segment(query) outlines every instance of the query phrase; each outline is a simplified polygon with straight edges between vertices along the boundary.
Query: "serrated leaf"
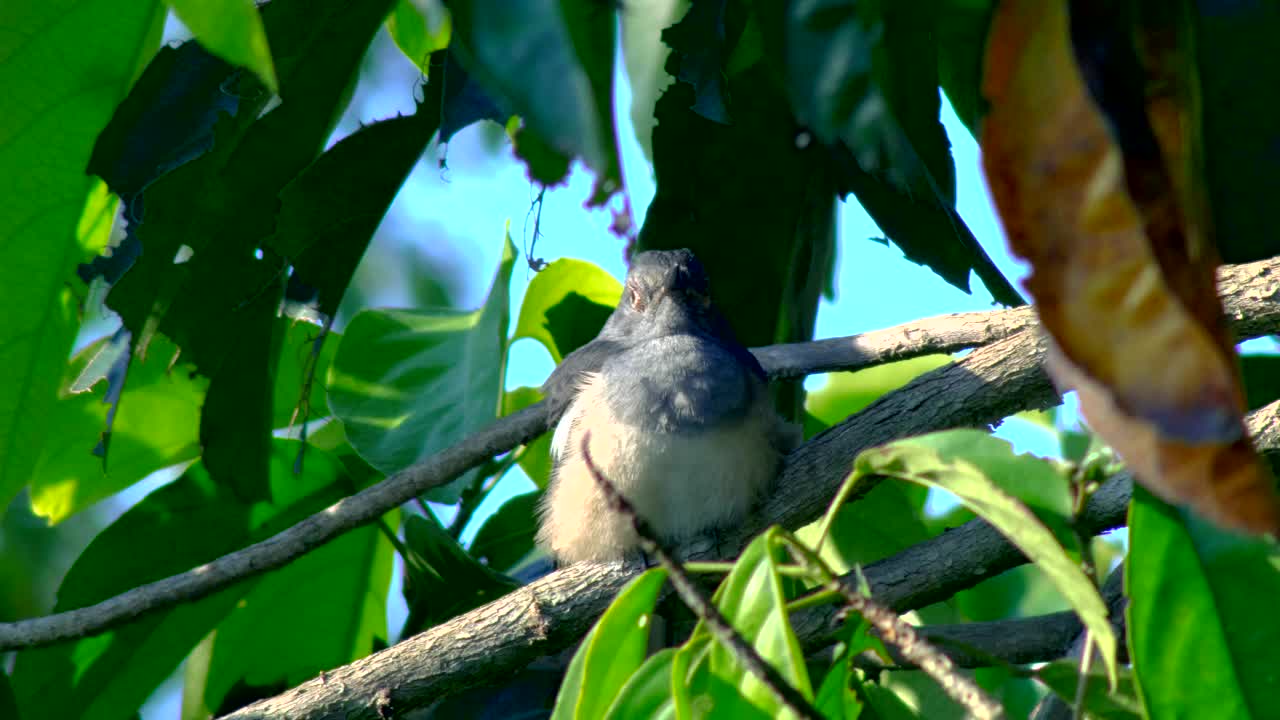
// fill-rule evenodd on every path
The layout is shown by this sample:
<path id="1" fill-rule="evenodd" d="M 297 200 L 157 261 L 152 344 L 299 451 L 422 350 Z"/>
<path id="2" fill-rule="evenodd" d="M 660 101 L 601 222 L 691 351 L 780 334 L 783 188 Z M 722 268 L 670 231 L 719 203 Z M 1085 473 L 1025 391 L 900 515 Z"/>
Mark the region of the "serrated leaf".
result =
<path id="1" fill-rule="evenodd" d="M 947 490 L 1002 533 L 1044 572 L 1080 616 L 1083 623 L 1093 634 L 1112 682 L 1116 676 L 1116 635 L 1108 620 L 1108 611 L 1097 590 L 1038 517 L 1001 487 L 1001 483 L 1010 483 L 1011 487 L 1021 486 L 1040 511 L 1048 515 L 1056 513 L 1061 500 L 1050 485 L 1058 477 L 1052 472 L 1036 471 L 1031 464 L 1040 463 L 1051 469 L 1047 462 L 1027 456 L 1014 456 L 1008 444 L 975 430 L 953 430 L 896 442 L 862 452 L 855 461 L 853 476 L 883 475 Z M 1027 472 L 1035 473 L 1028 479 L 1021 475 Z"/>
<path id="2" fill-rule="evenodd" d="M 93 0 L 68 6 L 36 2 L 5 2 L 0 8 L 0 27 L 12 29 L 0 41 L 0 96 L 5 97 L 5 110 L 0 115 L 0 196 L 7 199 L 0 209 L 0 242 L 8 251 L 0 268 L 0 303 L 5 309 L 6 322 L 0 325 L 0 362 L 9 376 L 0 386 L 0 506 L 5 506 L 28 481 L 46 438 L 51 437 L 53 409 L 66 358 L 71 354 L 78 322 L 72 272 L 76 264 L 99 252 L 100 246 L 86 247 L 76 232 L 95 181 L 83 175 L 95 138 L 139 71 L 141 59 L 149 57 L 159 43 L 164 13 L 158 2 L 120 3 L 108 0 Z"/>
<path id="3" fill-rule="evenodd" d="M 273 92 L 279 92 L 279 87 L 266 34 L 257 8 L 253 0 L 165 0 L 174 12 L 206 49 L 234 65 L 244 67 L 255 73 L 267 88 Z"/>
<path id="4" fill-rule="evenodd" d="M 1223 720 L 1274 717 L 1280 711 L 1280 669 L 1274 661 L 1275 649 L 1280 642 L 1280 621 L 1274 611 L 1274 598 L 1280 596 L 1280 554 L 1273 543 L 1221 530 L 1190 513 L 1169 505 L 1137 486 L 1130 509 L 1130 561 L 1125 563 L 1129 646 L 1135 677 L 1147 715 L 1152 720 L 1189 717 L 1211 717 Z"/>
<path id="5" fill-rule="evenodd" d="M 590 720 L 603 717 L 619 696 L 624 686 L 644 661 L 650 633 L 650 622 L 658 594 L 666 580 L 666 569 L 653 568 L 628 583 L 588 634 L 571 661 L 558 695 L 551 720 Z"/>
<path id="6" fill-rule="evenodd" d="M 592 263 L 570 258 L 555 260 L 538 273 L 529 284 L 520 311 L 512 339 L 533 338 L 544 346 L 557 364 L 569 353 L 593 339 L 618 303 L 623 288 L 616 279 Z"/>
<path id="7" fill-rule="evenodd" d="M 291 467 L 298 443 L 278 440 L 273 457 L 273 502 L 248 505 L 214 482 L 199 464 L 193 466 L 180 479 L 151 493 L 98 535 L 72 566 L 59 588 L 55 612 L 87 606 L 148 582 L 190 569 L 273 534 L 346 495 L 336 480 L 342 468 L 335 463 L 309 462 L 303 475 L 293 475 Z M 108 633 L 20 653 L 12 680 L 24 716 L 93 719 L 132 715 L 199 640 L 209 633 L 257 583 L 255 578 L 202 599 L 159 610 Z"/>
<path id="8" fill-rule="evenodd" d="M 351 319 L 331 366 L 327 383 L 330 408 L 343 423 L 349 440 L 360 456 L 383 473 L 391 474 L 451 445 L 497 417 L 504 368 L 509 307 L 509 281 L 515 258 L 515 247 L 505 235 L 502 256 L 487 299 L 480 309 L 470 312 L 447 309 L 399 310 L 365 310 Z M 466 475 L 454 483 L 431 492 L 429 497 L 440 502 L 456 502 L 461 484 L 469 481 Z"/>

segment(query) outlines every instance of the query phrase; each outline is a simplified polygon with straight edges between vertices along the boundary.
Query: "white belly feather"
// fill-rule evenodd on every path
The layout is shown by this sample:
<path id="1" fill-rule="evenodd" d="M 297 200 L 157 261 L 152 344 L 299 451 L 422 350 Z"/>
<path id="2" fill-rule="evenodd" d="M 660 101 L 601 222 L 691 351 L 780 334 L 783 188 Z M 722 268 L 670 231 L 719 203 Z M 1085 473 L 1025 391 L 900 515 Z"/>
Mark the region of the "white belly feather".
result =
<path id="1" fill-rule="evenodd" d="M 673 433 L 648 432 L 614 421 L 601 394 L 597 376 L 590 376 L 556 429 L 552 447 L 559 460 L 542 508 L 543 519 L 537 541 L 563 562 L 617 559 L 637 547 L 637 538 L 628 520 L 608 508 L 604 497 L 583 461 L 580 445 L 585 431 L 589 430 L 592 460 L 666 543 L 673 543 L 713 528 L 727 526 L 742 520 L 776 473 L 780 453 L 768 441 L 774 416 L 767 405 L 735 422 L 710 429 Z"/>

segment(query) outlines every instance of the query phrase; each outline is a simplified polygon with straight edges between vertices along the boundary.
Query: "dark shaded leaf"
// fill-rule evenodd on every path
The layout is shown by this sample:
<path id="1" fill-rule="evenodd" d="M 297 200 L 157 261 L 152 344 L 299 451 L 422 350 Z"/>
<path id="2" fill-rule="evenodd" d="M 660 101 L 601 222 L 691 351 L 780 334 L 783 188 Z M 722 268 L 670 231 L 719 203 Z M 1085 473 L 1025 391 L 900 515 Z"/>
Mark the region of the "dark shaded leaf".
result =
<path id="1" fill-rule="evenodd" d="M 973 136 L 978 136 L 981 120 L 986 112 L 986 102 L 981 90 L 985 44 L 995 6 L 994 0 L 937 0 L 937 42 L 939 82 L 956 114 Z"/>
<path id="2" fill-rule="evenodd" d="M 366 656 L 387 644 L 386 600 L 392 572 L 394 548 L 377 526 L 369 525 L 351 531 L 262 579 L 220 624 L 214 637 L 203 696 L 205 708 L 230 711 L 224 700 L 238 684 L 242 690 L 256 687 L 289 688 L 322 672 Z M 243 692 L 235 699 L 239 705 L 248 699 Z"/>
<path id="3" fill-rule="evenodd" d="M 410 556 L 406 557 L 406 576 L 404 592 L 410 610 L 400 637 L 407 637 L 496 599 L 516 588 L 517 583 L 477 561 L 432 517 L 409 515 L 404 522 L 404 544 Z"/>
<path id="4" fill-rule="evenodd" d="M 221 114 L 235 115 L 240 105 L 235 68 L 206 51 L 198 42 L 189 41 L 176 48 L 162 46 L 115 111 L 110 122 L 97 138 L 87 171 L 104 179 L 112 191 L 123 196 L 135 195 L 164 173 L 208 151 L 213 145 L 215 123 Z"/>
<path id="5" fill-rule="evenodd" d="M 470 553 L 489 567 L 499 571 L 509 570 L 533 550 L 537 526 L 536 510 L 543 494 L 539 491 L 516 496 L 510 499 L 484 521 L 470 546 Z"/>
<path id="6" fill-rule="evenodd" d="M 453 19 L 452 51 L 456 51 L 469 73 L 475 77 L 502 108 L 521 117 L 528 131 L 537 136 L 540 145 L 565 158 L 580 158 L 597 173 L 597 186 L 590 203 L 601 204 L 623 186 L 612 112 L 615 15 L 613 4 L 587 0 L 450 0 L 447 4 Z M 531 165 L 531 173 L 538 179 L 555 176 L 539 163 L 536 173 Z M 490 22 L 495 16 L 504 18 L 502 23 Z M 537 158 L 547 157 L 553 153 L 539 152 Z"/>
<path id="7" fill-rule="evenodd" d="M 1108 692 L 1106 675 L 1096 670 L 1089 671 L 1083 707 L 1090 716 L 1108 720 L 1138 720 L 1146 717 L 1143 713 L 1132 671 L 1122 666 L 1118 688 L 1112 692 Z M 1064 659 L 1047 664 L 1036 671 L 1036 677 L 1067 703 L 1074 703 L 1080 675 L 1078 660 Z"/>
<path id="8" fill-rule="evenodd" d="M 424 89 L 424 99 L 414 114 L 373 123 L 342 139 L 285 186 L 280 194 L 281 203 L 275 233 L 264 240 L 264 244 L 292 261 L 294 274 L 291 281 L 304 283 L 318 292 L 318 309 L 332 318 L 359 262 L 393 199 L 439 127 L 439 115 L 447 90 L 443 79 L 434 79 Z"/>
<path id="9" fill-rule="evenodd" d="M 794 140 L 798 128 L 787 107 L 786 100 L 763 61 L 727 77 L 733 101 L 733 125 L 711 122 L 691 110 L 696 95 L 687 83 L 673 83 L 657 102 L 653 146 L 657 190 L 636 243 L 636 250 L 690 248 L 708 269 L 714 303 L 724 312 L 739 341 L 748 347 L 811 339 L 819 296 L 830 286 L 835 250 L 835 193 L 822 156 L 813 150 L 798 150 Z M 783 384 L 778 405 L 788 417 L 801 417 L 800 386 Z"/>
<path id="10" fill-rule="evenodd" d="M 1280 355 L 1245 355 L 1240 358 L 1242 366 L 1244 387 L 1247 405 L 1250 411 L 1266 405 L 1280 397 Z"/>
<path id="11" fill-rule="evenodd" d="M 1268 221 L 1273 211 L 1275 178 L 1280 175 L 1280 127 L 1270 120 L 1280 114 L 1280 95 L 1267 90 L 1280 84 L 1280 65 L 1262 60 L 1259 49 L 1271 47 L 1280 31 L 1280 6 L 1269 2 L 1225 2 L 1221 0 L 1195 0 L 1189 4 L 1197 11 L 1186 14 L 1192 21 L 1195 40 L 1195 68 L 1200 88 L 1201 136 L 1205 181 L 1216 245 L 1225 263 L 1243 263 L 1280 255 L 1280 237 Z"/>

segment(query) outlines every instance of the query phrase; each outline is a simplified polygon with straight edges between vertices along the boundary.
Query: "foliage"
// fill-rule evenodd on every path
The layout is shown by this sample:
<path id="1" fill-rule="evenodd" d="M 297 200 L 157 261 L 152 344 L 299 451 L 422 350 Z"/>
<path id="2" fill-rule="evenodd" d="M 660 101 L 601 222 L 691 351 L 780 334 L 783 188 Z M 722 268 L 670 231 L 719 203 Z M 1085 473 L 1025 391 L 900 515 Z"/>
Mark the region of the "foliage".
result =
<path id="1" fill-rule="evenodd" d="M 475 307 L 364 308 L 342 323 L 338 309 L 378 253 L 378 228 L 423 156 L 447 168 L 441 146 L 465 127 L 484 122 L 509 144 L 539 191 L 565 183 L 581 167 L 595 182 L 581 202 L 613 212 L 617 251 L 689 246 L 709 268 L 715 301 L 745 346 L 809 341 L 838 263 L 837 200 L 858 201 L 906 258 L 966 292 L 974 275 L 997 304 L 1023 303 L 957 209 L 957 170 L 941 115 L 943 96 L 984 148 L 984 166 L 1012 246 L 1033 265 L 1028 289 L 1055 344 L 1055 377 L 1077 386 L 1095 435 L 1054 425 L 1064 460 L 1022 456 L 984 430 L 953 430 L 862 451 L 826 517 L 803 529 L 767 529 L 729 565 L 693 568 L 722 575 L 712 599 L 734 628 L 827 718 L 960 718 L 936 677 L 914 669 L 872 670 L 893 650 L 852 613 L 826 653 L 801 643 L 794 612 L 845 603 L 825 582 L 929 541 L 976 515 L 998 529 L 1032 562 L 914 611 L 911 621 L 944 626 L 1074 611 L 1088 632 L 1085 655 L 1035 667 L 992 659 L 972 674 L 1016 718 L 1053 693 L 1099 718 L 1276 717 L 1279 565 L 1275 542 L 1218 528 L 1275 529 L 1275 485 L 1243 432 L 1242 413 L 1280 398 L 1275 356 L 1236 357 L 1212 283 L 1219 256 L 1238 263 L 1278 253 L 1268 227 L 1276 127 L 1259 46 L 1280 29 L 1275 9 L 1255 3 L 1121 3 L 1014 0 L 603 2 L 596 0 L 315 0 L 50 3 L 14 0 L 0 6 L 0 188 L 1 302 L 0 477 L 0 620 L 84 607 L 256 543 L 536 402 L 538 388 L 507 388 L 512 345 L 537 343 L 556 363 L 596 335 L 622 292 L 618 279 L 582 259 L 556 259 L 531 278 L 517 309 L 510 302 L 519 253 L 508 225 L 486 297 Z M 161 607 L 107 633 L 20 651 L 0 674 L 0 717 L 131 718 L 183 662 L 183 720 L 230 712 L 506 595 L 537 572 L 536 509 L 552 470 L 544 435 L 279 568 L 186 604 Z M 669 647 L 649 652 L 655 617 L 682 618 L 666 595 L 667 571 L 650 569 L 625 588 L 579 646 L 552 695 L 486 695 L 492 712 L 545 707 L 554 718 L 777 717 L 788 711 L 700 619 Z M 814 437 L 953 358 L 935 355 L 832 376 L 811 394 L 794 381 L 777 388 L 776 406 Z M 398 88 L 413 110 L 339 132 L 383 28 L 422 76 L 418 86 Z M 1080 517 L 1090 492 L 1118 470 L 1108 445 L 1138 474 L 1126 543 L 1083 535 Z M 632 208 L 619 148 L 617 42 L 636 98 L 632 113 L 658 187 L 648 208 Z M 1124 637 L 1099 586 L 1121 556 L 1128 604 Z M 407 615 L 398 633 L 387 621 L 395 556 L 399 554 Z M 195 39 L 160 45 L 169 10 Z M 537 488 L 498 503 L 516 468 Z M 53 607 L 43 607 L 39 576 L 60 575 Z M 105 525 L 74 545 L 78 522 Z"/>

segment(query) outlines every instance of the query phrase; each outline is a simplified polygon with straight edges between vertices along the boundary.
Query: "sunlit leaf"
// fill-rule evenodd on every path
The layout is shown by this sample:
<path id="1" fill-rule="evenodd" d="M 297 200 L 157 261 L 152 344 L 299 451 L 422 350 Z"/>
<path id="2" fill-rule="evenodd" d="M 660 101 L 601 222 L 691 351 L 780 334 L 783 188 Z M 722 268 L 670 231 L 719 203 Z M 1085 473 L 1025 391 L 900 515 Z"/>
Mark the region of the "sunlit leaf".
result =
<path id="1" fill-rule="evenodd" d="M 425 74 L 430 75 L 429 58 L 432 52 L 445 48 L 448 44 L 451 32 L 451 23 L 449 15 L 441 0 L 397 0 L 395 7 L 386 19 L 386 26 L 391 37 L 403 53 Z"/>
<path id="2" fill-rule="evenodd" d="M 671 689 L 675 648 L 664 648 L 653 655 L 636 671 L 622 688 L 604 720 L 670 720 L 675 717 L 675 709 Z"/>
<path id="3" fill-rule="evenodd" d="M 1259 718 L 1274 716 L 1280 709 L 1280 669 L 1274 661 L 1275 649 L 1280 642 L 1280 620 L 1274 611 L 1274 598 L 1280 595 L 1280 556 L 1273 543 L 1221 530 L 1189 513 L 1169 505 L 1137 487 L 1130 512 L 1130 561 L 1125 564 L 1129 642 L 1136 680 L 1148 718 L 1152 720 L 1180 717 Z"/>
<path id="4" fill-rule="evenodd" d="M 807 698 L 813 697 L 803 653 L 789 622 L 783 585 L 778 566 L 785 556 L 773 532 L 766 532 L 754 540 L 742 553 L 714 596 L 715 604 L 741 637 L 754 646 L 764 660 L 773 665 L 785 680 Z M 776 717 L 782 708 L 776 696 L 762 682 L 740 665 L 731 651 L 712 638 L 701 622 L 682 651 L 689 662 L 688 669 L 673 677 L 674 684 L 687 683 L 687 696 L 676 695 L 677 713 L 683 707 L 709 708 L 713 714 L 729 717 Z M 704 652 L 700 649 L 703 642 L 710 643 Z"/>
<path id="5" fill-rule="evenodd" d="M 513 339 L 532 338 L 542 343 L 557 364 L 569 353 L 588 342 L 596 336 L 621 297 L 622 286 L 616 279 L 592 263 L 569 258 L 554 261 L 536 275 L 529 284 L 513 334 Z"/>
<path id="6" fill-rule="evenodd" d="M 508 236 L 503 239 L 503 254 L 487 299 L 480 309 L 468 312 L 449 309 L 369 310 L 359 313 L 350 321 L 329 372 L 329 404 L 342 421 L 351 444 L 368 462 L 384 473 L 391 474 L 447 447 L 490 422 L 497 416 L 504 365 L 509 306 L 509 282 L 516 251 Z M 467 481 L 466 475 L 458 481 L 432 492 L 433 500 L 456 501 L 459 484 Z"/>
<path id="7" fill-rule="evenodd" d="M 603 717 L 621 693 L 624 686 L 644 661 L 651 630 L 651 618 L 658 595 L 666 580 L 666 570 L 656 567 L 646 572 L 623 588 L 609 608 L 586 636 L 570 663 L 558 696 L 552 720 L 590 720 Z"/>
<path id="8" fill-rule="evenodd" d="M 0 302 L 7 320 L 0 324 L 0 366 L 6 368 L 7 378 L 0 386 L 0 506 L 5 506 L 29 480 L 45 440 L 50 437 L 58 386 L 78 328 L 73 267 L 102 248 L 83 246 L 76 232 L 95 181 L 83 175 L 95 138 L 158 43 L 165 13 L 157 1 L 122 4 L 109 0 L 94 0 L 70 5 L 18 0 L 0 4 L 0 28 L 7 28 L 0 41 L 0 97 L 5 97 L 0 129 L 0 197 L 8 199 L 0 208 L 0 242 L 6 249 L 5 261 L 0 264 Z"/>
<path id="9" fill-rule="evenodd" d="M 1065 500 L 1065 483 L 1046 461 L 1029 456 L 1015 456 L 1008 444 L 977 430 L 957 430 L 927 435 L 864 451 L 855 461 L 854 476 L 884 475 L 947 490 L 1004 535 L 1044 572 L 1080 616 L 1083 623 L 1094 635 L 1110 677 L 1114 679 L 1116 670 L 1116 635 L 1108 620 L 1108 611 L 1096 588 L 1036 514 L 1049 519 L 1060 514 Z M 1033 513 L 1009 493 L 1015 492 L 1038 511 Z"/>
<path id="10" fill-rule="evenodd" d="M 234 65 L 247 68 L 256 74 L 268 89 L 278 93 L 278 85 L 266 34 L 255 3 L 251 0 L 165 0 L 177 16 L 207 50 Z"/>

